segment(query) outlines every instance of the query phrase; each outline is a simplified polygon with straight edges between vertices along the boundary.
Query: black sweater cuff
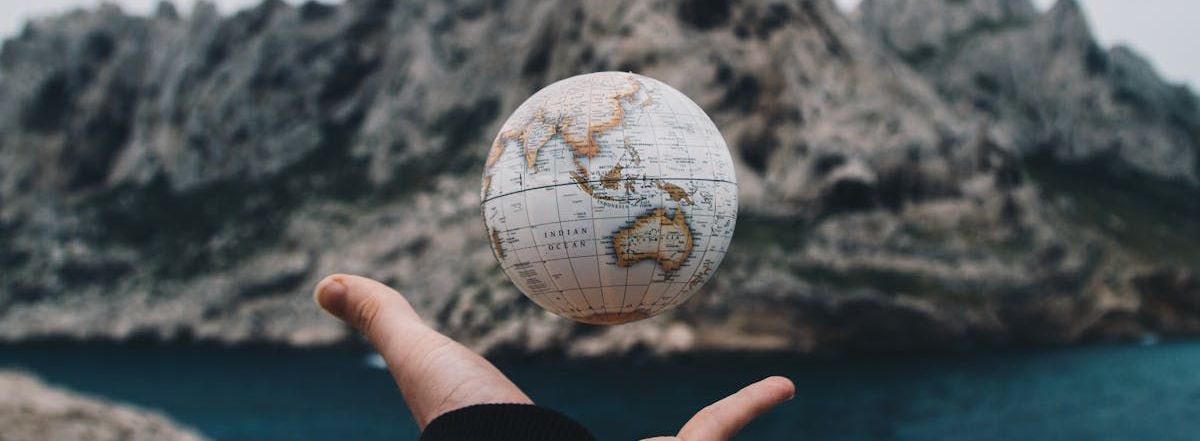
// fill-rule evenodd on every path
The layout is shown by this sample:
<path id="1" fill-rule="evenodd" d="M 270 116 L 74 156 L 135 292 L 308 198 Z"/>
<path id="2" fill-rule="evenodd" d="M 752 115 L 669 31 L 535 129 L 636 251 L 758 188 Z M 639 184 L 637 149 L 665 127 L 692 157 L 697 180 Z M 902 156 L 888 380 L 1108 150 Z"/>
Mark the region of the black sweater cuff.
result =
<path id="1" fill-rule="evenodd" d="M 435 418 L 426 428 L 420 437 L 420 441 L 473 441 L 478 440 L 501 441 L 517 440 L 524 441 L 595 441 L 594 437 L 580 424 L 568 417 L 554 410 L 527 404 L 480 404 L 454 410 Z"/>

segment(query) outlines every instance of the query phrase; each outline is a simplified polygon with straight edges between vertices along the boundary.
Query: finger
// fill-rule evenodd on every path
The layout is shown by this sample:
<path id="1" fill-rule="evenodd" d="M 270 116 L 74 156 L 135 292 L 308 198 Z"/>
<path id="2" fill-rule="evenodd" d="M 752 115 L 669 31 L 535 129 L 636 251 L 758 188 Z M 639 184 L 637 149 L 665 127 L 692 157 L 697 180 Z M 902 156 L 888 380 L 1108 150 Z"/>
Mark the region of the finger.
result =
<path id="1" fill-rule="evenodd" d="M 729 396 L 704 408 L 686 423 L 677 436 L 683 441 L 725 441 L 732 437 L 748 423 L 771 408 L 794 397 L 795 387 L 791 381 L 783 377 L 773 376 L 752 384 Z"/>
<path id="2" fill-rule="evenodd" d="M 364 277 L 338 274 L 327 277 L 318 284 L 315 293 L 316 302 L 324 309 L 361 332 L 384 358 L 414 417 L 421 429 L 438 416 L 449 411 L 476 404 L 497 403 L 532 403 L 528 397 L 488 361 L 462 345 L 426 326 L 403 296 L 385 285 Z"/>

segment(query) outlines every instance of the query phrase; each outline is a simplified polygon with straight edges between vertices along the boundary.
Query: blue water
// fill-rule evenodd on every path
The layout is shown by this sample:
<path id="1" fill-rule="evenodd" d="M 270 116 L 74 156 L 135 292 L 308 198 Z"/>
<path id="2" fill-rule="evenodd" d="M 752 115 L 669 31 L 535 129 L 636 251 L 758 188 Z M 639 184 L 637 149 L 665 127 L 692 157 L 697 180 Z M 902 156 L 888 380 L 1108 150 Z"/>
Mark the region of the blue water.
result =
<path id="1" fill-rule="evenodd" d="M 791 357 L 699 357 L 664 362 L 626 360 L 593 362 L 507 361 L 500 366 L 536 400 L 579 418 L 603 440 L 626 440 L 674 432 L 695 410 L 756 379 L 773 374 L 789 375 L 798 385 L 797 398 L 751 424 L 737 440 L 1015 440 L 1022 439 L 1155 440 L 1195 440 L 1200 426 L 1200 343 L 1176 342 L 1149 346 L 1097 346 L 1047 350 L 1011 350 L 991 353 L 819 360 Z M 371 366 L 363 349 L 303 350 L 255 347 L 96 345 L 42 345 L 0 346 L 0 367 L 18 367 L 38 374 L 52 384 L 160 410 L 211 437 L 224 440 L 394 440 L 415 439 L 418 433 L 387 373 Z"/>

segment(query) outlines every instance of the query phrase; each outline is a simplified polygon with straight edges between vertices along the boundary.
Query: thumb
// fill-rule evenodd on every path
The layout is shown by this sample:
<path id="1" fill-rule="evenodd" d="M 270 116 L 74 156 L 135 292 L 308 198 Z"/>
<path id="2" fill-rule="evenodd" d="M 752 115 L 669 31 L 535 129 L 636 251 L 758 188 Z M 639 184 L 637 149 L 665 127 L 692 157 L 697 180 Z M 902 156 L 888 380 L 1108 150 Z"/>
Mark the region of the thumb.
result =
<path id="1" fill-rule="evenodd" d="M 704 408 L 692 417 L 680 431 L 678 437 L 683 441 L 725 441 L 731 438 L 747 424 L 755 418 L 773 407 L 794 397 L 795 387 L 788 378 L 773 376 L 752 384 L 729 396 Z"/>
<path id="2" fill-rule="evenodd" d="M 337 274 L 327 277 L 319 282 L 314 292 L 314 297 L 318 305 L 327 312 L 353 327 L 374 342 L 386 329 L 381 328 L 399 322 L 412 325 L 423 325 L 422 320 L 404 297 L 393 289 L 374 280 L 357 276 Z M 386 316 L 389 320 L 379 320 Z"/>

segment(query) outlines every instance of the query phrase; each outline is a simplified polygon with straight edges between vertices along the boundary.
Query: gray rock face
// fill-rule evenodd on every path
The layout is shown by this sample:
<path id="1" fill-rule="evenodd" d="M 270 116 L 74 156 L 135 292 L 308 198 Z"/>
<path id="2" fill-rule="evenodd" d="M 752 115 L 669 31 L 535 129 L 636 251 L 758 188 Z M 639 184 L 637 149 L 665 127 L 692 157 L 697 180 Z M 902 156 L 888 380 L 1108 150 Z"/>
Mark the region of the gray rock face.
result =
<path id="1" fill-rule="evenodd" d="M 12 441 L 67 441 L 72 440 L 121 441 L 199 441 L 204 439 L 192 431 L 181 427 L 164 417 L 152 412 L 81 396 L 70 392 L 49 386 L 37 379 L 18 372 L 0 371 L 0 427 L 5 427 L 0 439 Z"/>
<path id="2" fill-rule="evenodd" d="M 921 1 L 867 2 L 858 24 L 843 17 L 830 2 L 588 1 L 572 6 L 521 0 L 436 2 L 373 0 L 334 6 L 272 2 L 224 18 L 203 4 L 184 19 L 165 6 L 153 17 L 130 17 L 111 7 L 34 22 L 0 49 L 0 305 L 0 338 L 11 340 L 51 337 L 172 338 L 317 344 L 349 339 L 348 330 L 316 312 L 308 292 L 321 275 L 336 271 L 366 274 L 398 287 L 436 326 L 482 351 L 557 352 L 580 356 L 708 350 L 840 351 L 939 348 L 1018 341 L 1054 342 L 1199 330 L 1191 309 L 1143 308 L 1147 288 L 1176 285 L 1136 282 L 1190 276 L 1200 261 L 1187 240 L 1167 252 L 1147 245 L 1167 234 L 1199 232 L 1194 198 L 1151 185 L 1134 185 L 1069 162 L 1097 156 L 1091 144 L 1048 144 L 1052 130 L 1022 131 L 1036 120 L 1022 113 L 1024 95 L 997 86 L 996 112 L 975 109 L 950 79 L 979 66 L 944 55 L 974 53 L 955 42 L 982 21 L 1039 23 L 1063 12 L 1039 15 L 1024 2 L 950 2 L 951 10 Z M 534 91 L 560 78 L 600 70 L 633 70 L 678 87 L 708 111 L 735 152 L 743 204 L 733 247 L 715 278 L 689 304 L 666 316 L 610 329 L 576 325 L 539 310 L 508 283 L 490 253 L 478 216 L 479 175 L 488 146 L 504 117 Z M 1160 100 L 1195 100 L 1186 90 L 1137 87 L 1155 110 L 1131 120 L 1071 112 L 1077 101 L 1056 101 L 1044 107 L 1062 124 L 1091 124 L 1094 139 L 1158 140 L 1135 159 L 1114 153 L 1103 157 L 1155 176 L 1193 182 L 1194 147 L 1179 140 L 1185 103 L 1165 108 Z M 1086 77 L 1086 60 L 1044 51 L 1066 85 L 1075 71 L 1083 85 L 1163 84 L 1131 54 L 1113 50 L 1102 75 Z M 1085 190 L 1114 186 L 1125 211 L 1114 212 Z M 917 13 L 946 17 L 938 27 L 917 27 Z M 908 59 L 911 51 L 942 63 L 945 71 Z M 897 7 L 894 26 L 869 17 Z M 1047 83 L 1019 93 L 1063 93 Z M 1091 89 L 1078 87 L 1068 96 L 1087 101 Z M 1163 310 L 1183 318 L 1157 320 Z"/>
<path id="3" fill-rule="evenodd" d="M 992 124 L 1026 154 L 1043 153 L 1065 161 L 1097 159 L 1152 176 L 1179 181 L 1194 188 L 1200 184 L 1200 104 L 1187 87 L 1165 83 L 1144 59 L 1126 48 L 1102 49 L 1094 40 L 1080 6 L 1073 0 L 1061 0 L 1045 14 L 1038 14 L 1029 0 L 988 1 L 902 0 L 866 0 L 861 6 L 860 21 L 866 32 L 926 77 L 951 104 Z"/>

